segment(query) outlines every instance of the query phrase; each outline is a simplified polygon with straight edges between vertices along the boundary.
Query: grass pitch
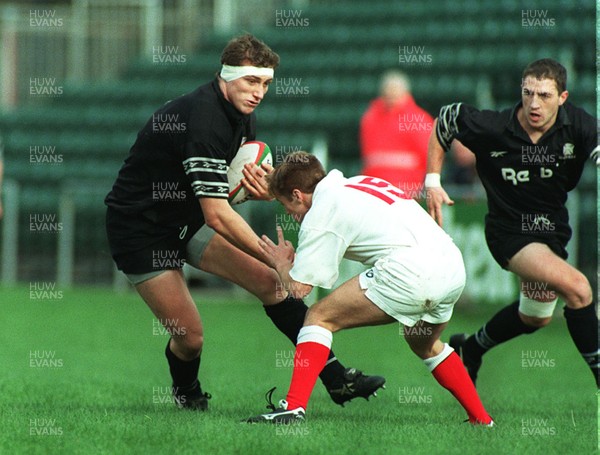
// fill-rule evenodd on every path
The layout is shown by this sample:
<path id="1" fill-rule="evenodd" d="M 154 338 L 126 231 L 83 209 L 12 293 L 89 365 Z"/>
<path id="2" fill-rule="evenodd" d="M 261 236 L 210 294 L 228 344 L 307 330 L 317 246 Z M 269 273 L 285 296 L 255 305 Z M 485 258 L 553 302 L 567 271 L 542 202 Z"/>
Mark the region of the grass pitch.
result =
<path id="1" fill-rule="evenodd" d="M 240 419 L 265 411 L 264 393 L 272 386 L 279 386 L 273 398 L 284 398 L 291 374 L 293 346 L 273 327 L 258 303 L 250 298 L 214 297 L 200 291 L 194 293 L 205 325 L 205 346 L 201 369 L 202 387 L 213 395 L 208 414 L 176 410 L 170 399 L 168 370 L 163 351 L 168 337 L 135 293 L 117 295 L 106 289 L 81 289 L 40 293 L 23 288 L 0 289 L 1 312 L 2 374 L 0 381 L 0 453 L 13 454 L 319 454 L 551 454 L 598 453 L 598 402 L 592 377 L 570 341 L 563 318 L 557 316 L 549 327 L 499 347 L 486 356 L 479 380 L 479 394 L 498 425 L 495 429 L 477 428 L 462 423 L 467 416 L 451 395 L 439 386 L 402 340 L 398 325 L 350 330 L 334 335 L 334 351 L 345 364 L 387 377 L 387 388 L 376 398 L 355 400 L 342 408 L 332 403 L 321 384 L 315 388 L 305 424 L 287 427 L 239 424 Z M 458 307 L 445 335 L 460 331 L 474 331 L 495 309 L 483 305 L 476 309 Z"/>

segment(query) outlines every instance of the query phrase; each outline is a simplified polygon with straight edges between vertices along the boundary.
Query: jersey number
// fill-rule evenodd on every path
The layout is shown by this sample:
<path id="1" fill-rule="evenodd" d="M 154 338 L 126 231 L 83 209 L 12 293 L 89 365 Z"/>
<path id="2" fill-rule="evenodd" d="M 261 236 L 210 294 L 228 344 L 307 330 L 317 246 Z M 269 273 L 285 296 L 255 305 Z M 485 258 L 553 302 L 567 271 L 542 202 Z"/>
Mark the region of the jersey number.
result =
<path id="1" fill-rule="evenodd" d="M 347 187 L 359 190 L 374 196 L 382 200 L 388 204 L 392 204 L 399 199 L 409 199 L 406 194 L 386 181 L 370 177 L 366 177 L 357 183 L 344 185 Z"/>

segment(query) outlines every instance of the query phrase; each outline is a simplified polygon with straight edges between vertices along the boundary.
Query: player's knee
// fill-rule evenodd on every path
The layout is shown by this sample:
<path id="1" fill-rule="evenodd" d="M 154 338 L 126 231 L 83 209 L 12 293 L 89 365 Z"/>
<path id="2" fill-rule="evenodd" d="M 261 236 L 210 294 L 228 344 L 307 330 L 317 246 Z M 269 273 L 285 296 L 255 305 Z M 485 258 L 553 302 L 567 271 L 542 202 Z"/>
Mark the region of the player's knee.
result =
<path id="1" fill-rule="evenodd" d="M 588 306 L 592 301 L 593 295 L 590 283 L 584 275 L 579 272 L 574 279 L 570 280 L 569 286 L 570 288 L 569 292 L 565 293 L 566 305 L 571 308 L 576 309 Z"/>
<path id="2" fill-rule="evenodd" d="M 192 359 L 196 357 L 201 353 L 203 346 L 203 335 L 201 332 L 191 331 L 187 331 L 178 336 L 174 334 L 172 337 L 174 342 L 177 346 L 177 350 L 186 358 Z"/>
<path id="3" fill-rule="evenodd" d="M 321 303 L 317 303 L 310 307 L 307 311 L 305 318 L 305 325 L 319 325 L 322 321 L 322 316 L 323 314 L 321 310 Z"/>
<path id="4" fill-rule="evenodd" d="M 431 348 L 426 346 L 414 344 L 409 343 L 409 345 L 414 354 L 418 356 L 418 357 L 422 359 L 426 359 L 434 356 L 433 352 Z"/>
<path id="5" fill-rule="evenodd" d="M 255 275 L 249 279 L 249 286 L 246 288 L 257 297 L 264 305 L 271 305 L 282 301 L 287 293 L 280 281 L 277 273 L 273 270 L 265 266 L 255 271 Z"/>
<path id="6" fill-rule="evenodd" d="M 340 326 L 333 318 L 329 317 L 326 308 L 322 304 L 318 303 L 309 308 L 306 315 L 304 324 L 305 326 L 312 325 L 317 325 L 321 327 L 325 328 L 333 333 L 340 330 Z"/>
<path id="7" fill-rule="evenodd" d="M 436 346 L 436 339 L 430 337 L 426 337 L 420 336 L 413 332 L 408 331 L 409 327 L 405 327 L 405 333 L 404 337 L 411 350 L 421 359 L 425 359 L 433 357 L 438 354 L 440 350 L 440 345 Z"/>

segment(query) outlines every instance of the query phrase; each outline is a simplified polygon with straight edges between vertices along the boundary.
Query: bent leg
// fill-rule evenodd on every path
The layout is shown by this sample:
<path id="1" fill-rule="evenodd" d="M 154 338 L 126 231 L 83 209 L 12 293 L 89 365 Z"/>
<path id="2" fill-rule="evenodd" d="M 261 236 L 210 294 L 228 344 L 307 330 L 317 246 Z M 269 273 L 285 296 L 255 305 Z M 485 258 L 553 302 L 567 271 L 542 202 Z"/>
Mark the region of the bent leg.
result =
<path id="1" fill-rule="evenodd" d="M 283 300 L 287 295 L 282 286 L 276 271 L 258 260 L 247 254 L 230 243 L 219 234 L 215 234 L 209 241 L 203 253 L 199 264 L 190 264 L 202 270 L 227 280 L 243 288 L 257 297 L 265 306 L 277 304 Z"/>
<path id="2" fill-rule="evenodd" d="M 517 252 L 509 261 L 508 269 L 519 276 L 525 282 L 538 282 L 545 289 L 557 292 L 565 302 L 567 307 L 575 309 L 586 307 L 592 303 L 592 294 L 591 287 L 587 279 L 583 274 L 553 252 L 547 245 L 539 243 L 530 243 Z"/>
<path id="3" fill-rule="evenodd" d="M 355 327 L 378 325 L 393 323 L 395 319 L 383 311 L 367 298 L 359 283 L 359 276 L 350 279 L 326 297 L 311 307 L 305 321 L 305 325 L 318 325 L 327 329 L 332 332 L 336 332 L 340 330 Z"/>
<path id="4" fill-rule="evenodd" d="M 440 385 L 448 390 L 456 398 L 466 411 L 470 422 L 474 424 L 489 424 L 493 421 L 485 409 L 467 372 L 459 357 L 449 345 L 440 342 L 440 335 L 448 323 L 432 324 L 420 320 L 415 326 L 404 328 L 405 339 L 415 354 L 422 358 L 426 366 Z"/>
<path id="5" fill-rule="evenodd" d="M 215 234 L 210 240 L 204 251 L 200 261 L 199 268 L 229 281 L 245 289 L 254 295 L 263 303 L 266 313 L 277 328 L 296 345 L 298 333 L 303 324 L 307 309 L 302 300 L 293 298 L 283 288 L 276 271 L 232 245 L 220 235 Z"/>
<path id="6" fill-rule="evenodd" d="M 182 359 L 188 361 L 199 357 L 203 344 L 203 328 L 199 313 L 186 285 L 182 270 L 168 270 L 163 273 L 151 279 L 136 285 L 136 289 L 156 317 L 172 336 L 170 345 L 173 353 Z"/>
<path id="7" fill-rule="evenodd" d="M 298 342 L 294 359 L 294 369 L 290 386 L 286 399 L 290 410 L 299 407 L 306 409 L 309 399 L 320 371 L 325 365 L 332 341 L 332 333 L 343 328 L 389 323 L 395 320 L 383 312 L 366 298 L 358 283 L 358 276 L 351 279 L 309 309 L 304 325 L 298 334 Z M 345 387 L 346 395 L 367 397 L 384 384 L 385 380 L 381 377 L 369 376 L 362 376 Z"/>
<path id="8" fill-rule="evenodd" d="M 403 326 L 404 338 L 413 352 L 421 359 L 425 359 L 433 357 L 441 353 L 444 348 L 444 344 L 440 340 L 440 336 L 448 323 L 438 324 L 432 324 L 421 320 L 411 327 Z"/>
<path id="9" fill-rule="evenodd" d="M 203 346 L 203 329 L 200 316 L 187 287 L 181 270 L 168 270 L 148 280 L 136 285 L 136 289 L 156 317 L 171 335 L 165 351 L 172 379 L 174 397 L 180 407 L 202 410 L 206 410 L 208 405 L 207 401 L 210 396 L 203 393 L 198 378 L 201 351 Z"/>
<path id="10" fill-rule="evenodd" d="M 586 277 L 553 252 L 547 245 L 539 243 L 530 243 L 517 252 L 508 262 L 508 269 L 519 276 L 521 280 L 521 296 L 519 300 L 503 308 L 496 314 L 474 334 L 466 339 L 461 345 L 453 344 L 460 352 L 474 382 L 482 360 L 482 356 L 489 350 L 520 335 L 533 333 L 550 322 L 553 309 L 553 300 L 559 295 L 566 301 L 565 315 L 571 336 L 591 367 L 598 364 L 597 354 L 598 350 L 597 338 L 598 322 L 592 307 L 584 310 L 591 302 L 591 291 Z"/>
<path id="11" fill-rule="evenodd" d="M 548 284 L 536 281 L 530 281 L 522 279 L 520 283 L 520 299 L 500 310 L 472 336 L 467 339 L 462 348 L 463 359 L 471 371 L 473 380 L 481 362 L 481 357 L 489 350 L 502 343 L 524 334 L 530 334 L 547 325 L 551 320 L 556 303 L 556 293 L 548 288 Z"/>
<path id="12" fill-rule="evenodd" d="M 599 387 L 600 383 L 599 364 L 598 318 L 594 307 L 591 287 L 586 277 L 580 272 L 550 250 L 548 246 L 538 243 L 532 243 L 521 249 L 509 262 L 509 269 L 520 276 L 524 280 L 537 282 L 560 295 L 565 302 L 564 314 L 569 332 L 578 350 L 590 368 Z"/>
<path id="13" fill-rule="evenodd" d="M 267 315 L 280 332 L 284 334 L 292 343 L 296 345 L 300 329 L 302 328 L 308 308 L 301 299 L 294 298 L 285 291 L 276 271 L 232 245 L 220 235 L 214 234 L 204 249 L 203 253 L 198 265 L 200 269 L 218 276 L 234 283 L 254 294 L 263 304 Z M 326 363 L 319 376 L 333 399 L 338 404 L 343 404 L 348 398 L 340 398 L 335 395 L 335 391 L 341 388 L 345 380 L 344 375 L 346 368 L 330 350 Z"/>
<path id="14" fill-rule="evenodd" d="M 525 280 L 521 279 L 520 286 L 519 317 L 526 325 L 537 328 L 543 327 L 549 324 L 552 318 L 552 315 L 557 302 L 557 298 L 556 293 L 552 290 L 548 289 L 548 284 L 542 282 Z"/>

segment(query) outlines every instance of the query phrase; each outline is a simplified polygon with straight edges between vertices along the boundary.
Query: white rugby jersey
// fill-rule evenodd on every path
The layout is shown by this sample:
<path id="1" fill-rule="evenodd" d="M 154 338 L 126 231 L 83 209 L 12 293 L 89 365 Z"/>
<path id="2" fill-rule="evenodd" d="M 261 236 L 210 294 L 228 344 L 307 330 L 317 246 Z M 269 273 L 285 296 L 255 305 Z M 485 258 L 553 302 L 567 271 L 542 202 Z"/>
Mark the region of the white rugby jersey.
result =
<path id="1" fill-rule="evenodd" d="M 338 278 L 340 261 L 343 257 L 371 266 L 379 259 L 401 248 L 423 248 L 423 254 L 432 254 L 452 244 L 452 240 L 417 202 L 407 197 L 400 189 L 381 179 L 364 176 L 345 178 L 339 170 L 332 170 L 316 187 L 313 196 L 312 205 L 301 224 L 295 261 L 290 273 L 291 279 L 302 283 L 330 289 Z"/>

